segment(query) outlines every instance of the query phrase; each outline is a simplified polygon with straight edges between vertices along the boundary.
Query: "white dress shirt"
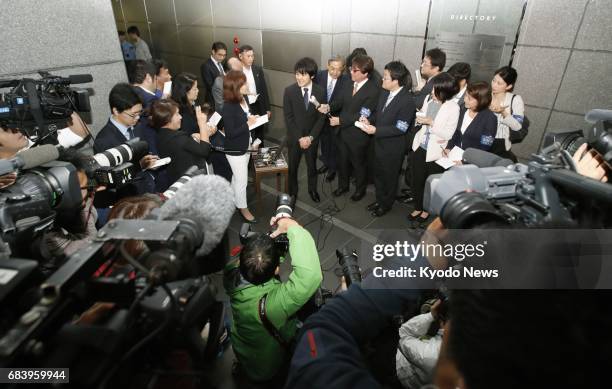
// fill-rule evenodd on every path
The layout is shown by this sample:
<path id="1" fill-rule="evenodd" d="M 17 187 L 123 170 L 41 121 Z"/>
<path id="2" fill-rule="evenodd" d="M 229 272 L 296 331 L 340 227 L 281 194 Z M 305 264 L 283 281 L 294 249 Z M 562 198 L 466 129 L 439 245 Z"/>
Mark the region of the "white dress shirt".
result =
<path id="1" fill-rule="evenodd" d="M 248 67 L 243 67 L 243 72 L 246 76 L 247 82 L 249 89 L 249 94 L 253 95 L 257 94 L 257 90 L 255 81 L 254 76 L 252 71 L 252 67 L 246 68 Z"/>
<path id="2" fill-rule="evenodd" d="M 354 89 L 356 84 L 355 95 L 364 84 L 370 79 L 367 78 L 358 83 L 354 83 Z"/>
<path id="3" fill-rule="evenodd" d="M 222 63 L 216 61 L 216 60 L 211 54 L 211 59 L 215 65 L 217 69 L 222 71 L 222 75 L 225 75 L 225 69 L 224 71 Z"/>

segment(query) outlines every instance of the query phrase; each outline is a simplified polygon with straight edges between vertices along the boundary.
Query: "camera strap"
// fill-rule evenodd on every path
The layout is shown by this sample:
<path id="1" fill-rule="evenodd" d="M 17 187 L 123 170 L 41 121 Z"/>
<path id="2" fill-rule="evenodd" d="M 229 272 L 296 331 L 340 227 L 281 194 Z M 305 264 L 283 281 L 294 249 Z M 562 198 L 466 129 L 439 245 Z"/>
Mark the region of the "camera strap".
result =
<path id="1" fill-rule="evenodd" d="M 277 342 L 284 348 L 288 350 L 290 349 L 290 345 L 283 339 L 280 333 L 269 320 L 266 315 L 266 307 L 267 293 L 260 298 L 258 305 L 258 309 L 259 317 L 264 327 L 271 336 L 274 337 Z"/>

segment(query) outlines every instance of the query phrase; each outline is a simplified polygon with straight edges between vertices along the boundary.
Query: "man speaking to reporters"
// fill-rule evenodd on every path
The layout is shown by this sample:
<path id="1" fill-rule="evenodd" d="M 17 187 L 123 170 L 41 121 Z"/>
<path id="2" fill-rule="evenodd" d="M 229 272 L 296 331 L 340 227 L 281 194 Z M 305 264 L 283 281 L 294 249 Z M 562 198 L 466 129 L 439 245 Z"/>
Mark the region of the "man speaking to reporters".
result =
<path id="1" fill-rule="evenodd" d="M 285 217 L 271 219 L 271 225 L 277 225 L 277 229 L 271 234 L 258 234 L 249 238 L 242 250 L 239 262 L 229 263 L 225 270 L 225 286 L 231 302 L 233 315 L 232 338 L 233 348 L 243 371 L 249 379 L 259 382 L 274 381 L 283 382 L 287 362 L 290 357 L 290 346 L 296 333 L 298 321 L 294 315 L 312 296 L 320 285 L 322 278 L 318 253 L 313 239 L 310 234 L 293 219 Z M 283 233 L 287 233 L 292 270 L 286 282 L 281 282 L 277 276 L 282 253 L 278 251 L 274 238 Z"/>

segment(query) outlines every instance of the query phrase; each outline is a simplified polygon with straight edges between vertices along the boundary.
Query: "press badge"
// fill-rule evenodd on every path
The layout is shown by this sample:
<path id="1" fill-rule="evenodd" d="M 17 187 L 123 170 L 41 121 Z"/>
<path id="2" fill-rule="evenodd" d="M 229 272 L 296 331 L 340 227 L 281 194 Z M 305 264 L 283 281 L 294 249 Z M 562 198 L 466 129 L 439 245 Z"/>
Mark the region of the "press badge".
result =
<path id="1" fill-rule="evenodd" d="M 367 118 L 371 115 L 371 110 L 365 107 L 362 107 L 360 110 L 360 116 Z"/>
<path id="2" fill-rule="evenodd" d="M 395 127 L 404 133 L 408 130 L 409 126 L 407 122 L 406 121 L 398 120 L 396 123 Z"/>
<path id="3" fill-rule="evenodd" d="M 490 146 L 493 144 L 494 138 L 493 136 L 489 135 L 481 135 L 480 143 L 485 146 Z"/>

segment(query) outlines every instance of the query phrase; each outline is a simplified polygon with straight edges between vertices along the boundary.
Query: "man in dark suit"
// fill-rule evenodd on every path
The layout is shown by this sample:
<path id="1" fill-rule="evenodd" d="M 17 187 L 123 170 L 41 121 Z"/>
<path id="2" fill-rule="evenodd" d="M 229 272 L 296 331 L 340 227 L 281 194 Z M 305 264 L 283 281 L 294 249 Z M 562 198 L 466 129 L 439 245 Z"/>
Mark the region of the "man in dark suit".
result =
<path id="1" fill-rule="evenodd" d="M 413 97 L 408 87 L 412 84 L 410 73 L 404 64 L 398 61 L 392 61 L 385 66 L 382 82 L 383 92 L 379 98 L 375 116 L 370 119 L 363 118 L 360 120 L 364 125 L 362 129 L 366 134 L 374 135 L 375 173 L 374 178 L 376 190 L 376 201 L 367 207 L 373 216 L 379 217 L 387 213 L 391 208 L 395 200 L 398 181 L 406 145 L 404 139 L 414 122 L 416 108 Z"/>
<path id="2" fill-rule="evenodd" d="M 339 116 L 332 116 L 329 120 L 331 126 L 338 127 L 339 135 L 340 166 L 338 188 L 332 193 L 337 197 L 349 191 L 349 181 L 351 170 L 356 180 L 356 190 L 351 197 L 351 201 L 359 201 L 365 196 L 368 170 L 367 165 L 368 150 L 371 136 L 365 133 L 353 124 L 363 116 L 367 118 L 375 112 L 380 91 L 380 87 L 367 78 L 374 68 L 373 60 L 367 56 L 357 56 L 352 60 L 351 69 L 351 78 L 353 82 L 348 84 L 342 91 L 341 98 L 329 105 L 324 105 L 319 109 L 324 113 L 341 110 Z"/>
<path id="3" fill-rule="evenodd" d="M 243 71 L 247 79 L 247 83 L 249 87 L 249 106 L 252 113 L 259 116 L 267 114 L 269 119 L 271 116 L 270 105 L 267 87 L 264 76 L 263 68 L 253 64 L 254 60 L 254 52 L 252 47 L 248 45 L 242 45 L 239 50 L 239 58 L 243 65 Z M 253 140 L 258 138 L 262 141 L 261 146 L 264 146 L 264 135 L 267 128 L 267 124 L 250 131 Z"/>
<path id="4" fill-rule="evenodd" d="M 134 128 L 138 122 L 143 110 L 141 99 L 132 86 L 124 83 L 119 83 L 112 88 L 109 97 L 109 103 L 112 113 L 107 123 L 97 134 L 94 141 L 94 152 L 99 153 L 118 146 L 137 136 Z M 96 196 L 95 204 L 97 208 L 105 208 L 111 205 L 119 198 L 140 193 L 151 193 L 155 191 L 155 183 L 152 176 L 148 172 L 143 170 L 137 176 L 138 180 L 132 185 L 122 188 L 115 193 L 108 190 L 100 193 Z M 140 159 L 138 163 L 142 169 L 150 169 L 158 159 L 158 156 L 149 154 Z M 102 212 L 100 220 L 105 220 Z"/>
<path id="5" fill-rule="evenodd" d="M 215 79 L 219 76 L 225 75 L 225 69 L 224 62 L 227 55 L 227 46 L 222 42 L 214 42 L 212 46 L 211 55 L 209 59 L 200 66 L 201 75 L 206 89 L 205 97 L 206 101 L 212 106 L 214 106 L 214 101 L 212 93 L 212 90 Z"/>
<path id="6" fill-rule="evenodd" d="M 470 80 L 471 74 L 471 66 L 467 63 L 463 62 L 459 62 L 454 64 L 448 69 L 448 73 L 452 75 L 456 80 L 458 84 L 459 92 L 452 98 L 459 105 L 461 113 L 462 112 L 466 111 L 464 98 L 467 86 Z"/>
<path id="7" fill-rule="evenodd" d="M 420 72 L 421 78 L 416 80 L 417 84 L 414 94 L 414 98 L 417 110 L 421 110 L 427 96 L 431 94 L 433 87 L 432 78 L 443 71 L 446 63 L 446 54 L 439 48 L 427 50 L 420 66 Z M 411 129 L 406 137 L 406 152 L 407 162 L 404 179 L 404 183 L 409 187 L 411 180 L 411 175 L 410 156 L 412 152 L 412 144 L 415 134 L 420 130 L 421 126 L 416 126 Z M 411 203 L 413 199 L 410 189 L 402 189 L 403 195 L 400 200 L 405 203 Z"/>
<path id="8" fill-rule="evenodd" d="M 302 155 L 305 155 L 308 173 L 308 192 L 313 202 L 321 202 L 317 189 L 317 173 L 316 164 L 319 136 L 324 123 L 324 117 L 310 101 L 312 96 L 318 101 L 323 101 L 324 97 L 323 88 L 312 82 L 317 72 L 317 64 L 312 58 L 302 58 L 294 66 L 296 82 L 284 90 L 283 107 L 287 132 L 287 137 L 289 177 L 289 195 L 297 197 L 298 193 L 298 170 Z"/>
<path id="9" fill-rule="evenodd" d="M 324 98 L 320 103 L 325 104 L 329 104 L 337 99 L 344 87 L 349 81 L 348 76 L 343 73 L 345 67 L 343 57 L 337 56 L 328 60 L 327 70 L 323 70 L 319 71 L 314 81 L 323 88 L 324 94 Z M 321 150 L 321 156 L 320 158 L 324 165 L 318 171 L 322 174 L 327 172 L 326 181 L 331 181 L 335 178 L 337 170 L 337 156 L 336 135 L 334 130 L 326 119 L 320 136 Z M 330 112 L 330 115 L 337 116 L 340 112 Z"/>

